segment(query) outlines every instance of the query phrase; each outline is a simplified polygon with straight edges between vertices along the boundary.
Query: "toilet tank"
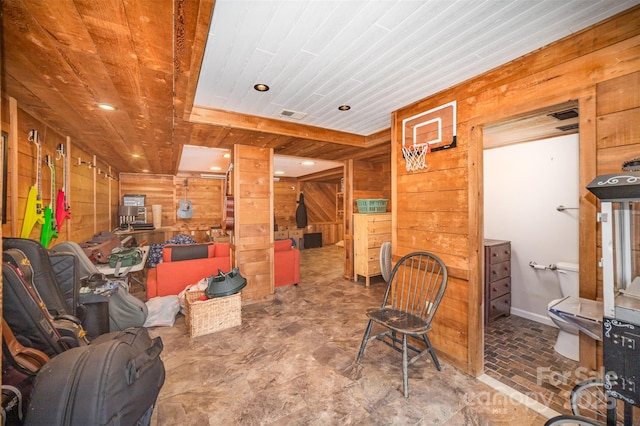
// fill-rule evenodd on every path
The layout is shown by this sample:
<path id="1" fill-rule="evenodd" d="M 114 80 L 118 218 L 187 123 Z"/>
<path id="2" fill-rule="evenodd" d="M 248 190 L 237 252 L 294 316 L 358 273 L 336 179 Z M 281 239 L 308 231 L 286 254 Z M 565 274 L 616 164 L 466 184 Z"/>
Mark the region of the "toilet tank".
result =
<path id="1" fill-rule="evenodd" d="M 579 265 L 575 263 L 565 262 L 558 262 L 556 265 L 561 291 L 563 297 L 568 296 L 579 297 Z"/>

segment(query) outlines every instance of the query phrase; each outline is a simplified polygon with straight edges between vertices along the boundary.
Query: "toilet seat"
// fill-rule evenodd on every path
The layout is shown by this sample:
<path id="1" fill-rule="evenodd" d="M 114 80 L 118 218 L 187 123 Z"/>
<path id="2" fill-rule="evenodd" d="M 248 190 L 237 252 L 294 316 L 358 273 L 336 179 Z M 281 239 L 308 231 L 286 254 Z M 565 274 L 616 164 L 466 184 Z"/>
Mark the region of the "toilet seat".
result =
<path id="1" fill-rule="evenodd" d="M 549 316 L 552 320 L 559 328 L 563 329 L 572 334 L 578 334 L 579 329 L 574 325 L 568 322 L 564 319 L 552 312 L 550 308 L 565 298 L 560 298 L 551 301 L 548 305 L 547 311 Z"/>
<path id="2" fill-rule="evenodd" d="M 579 360 L 579 335 L 578 331 L 581 331 L 593 339 L 602 340 L 602 302 L 570 296 L 551 301 L 548 306 L 548 315 L 553 322 L 560 328 L 554 350 L 564 356 L 574 360 Z"/>

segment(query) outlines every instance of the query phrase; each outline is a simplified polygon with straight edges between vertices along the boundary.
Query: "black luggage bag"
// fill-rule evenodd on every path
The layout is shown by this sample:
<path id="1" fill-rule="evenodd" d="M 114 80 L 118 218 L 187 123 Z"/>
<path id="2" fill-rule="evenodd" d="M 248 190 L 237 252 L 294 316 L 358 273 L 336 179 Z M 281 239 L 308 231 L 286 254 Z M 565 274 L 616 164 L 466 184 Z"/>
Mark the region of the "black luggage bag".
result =
<path id="1" fill-rule="evenodd" d="M 159 393 L 165 378 L 165 370 L 160 356 L 163 346 L 160 337 L 151 338 L 146 328 L 137 327 L 100 336 L 88 346 L 71 349 L 55 357 L 40 370 L 35 381 L 30 403 L 27 411 L 25 425 L 148 425 Z"/>

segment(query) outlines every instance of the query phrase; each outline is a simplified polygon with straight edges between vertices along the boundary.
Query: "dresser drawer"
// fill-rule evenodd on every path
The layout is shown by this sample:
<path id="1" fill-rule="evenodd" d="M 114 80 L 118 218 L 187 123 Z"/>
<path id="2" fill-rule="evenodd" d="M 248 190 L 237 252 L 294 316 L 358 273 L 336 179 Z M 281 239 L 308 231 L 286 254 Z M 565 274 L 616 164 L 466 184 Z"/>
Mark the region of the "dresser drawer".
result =
<path id="1" fill-rule="evenodd" d="M 490 264 L 494 264 L 504 262 L 510 259 L 511 254 L 510 251 L 510 244 L 502 244 L 498 245 L 489 247 L 489 254 L 488 256 Z"/>
<path id="2" fill-rule="evenodd" d="M 510 315 L 511 298 L 509 293 L 490 301 L 489 302 L 489 311 L 488 315 L 490 319 L 492 319 L 501 315 Z"/>
<path id="3" fill-rule="evenodd" d="M 370 260 L 368 263 L 368 272 L 369 276 L 377 275 L 381 274 L 380 264 L 379 260 L 375 260 L 375 261 Z"/>
<path id="4" fill-rule="evenodd" d="M 489 265 L 489 273 L 488 277 L 490 283 L 510 276 L 510 261 Z"/>
<path id="5" fill-rule="evenodd" d="M 367 244 L 367 248 L 370 249 L 375 248 L 379 251 L 381 246 L 385 242 L 390 242 L 391 240 L 391 235 L 390 233 L 387 233 L 383 234 L 372 234 L 368 239 Z"/>
<path id="6" fill-rule="evenodd" d="M 492 300 L 511 292 L 511 277 L 508 277 L 491 283 L 489 290 L 488 299 Z"/>

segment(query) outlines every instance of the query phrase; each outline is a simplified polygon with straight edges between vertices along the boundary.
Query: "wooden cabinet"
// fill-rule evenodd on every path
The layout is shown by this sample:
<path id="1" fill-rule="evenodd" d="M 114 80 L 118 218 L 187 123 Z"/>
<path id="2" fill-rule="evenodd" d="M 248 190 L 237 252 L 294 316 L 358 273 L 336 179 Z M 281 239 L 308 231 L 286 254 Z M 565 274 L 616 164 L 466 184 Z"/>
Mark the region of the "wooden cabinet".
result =
<path id="1" fill-rule="evenodd" d="M 511 298 L 511 249 L 509 241 L 499 240 L 490 240 L 484 240 L 484 276 L 485 298 L 485 325 L 502 315 L 506 316 L 510 316 Z"/>
<path id="2" fill-rule="evenodd" d="M 391 241 L 391 213 L 382 213 L 380 214 L 354 214 L 353 226 L 354 232 L 354 281 L 358 281 L 358 276 L 364 276 L 367 288 L 370 284 L 370 276 L 381 275 L 379 255 L 382 243 Z"/>

